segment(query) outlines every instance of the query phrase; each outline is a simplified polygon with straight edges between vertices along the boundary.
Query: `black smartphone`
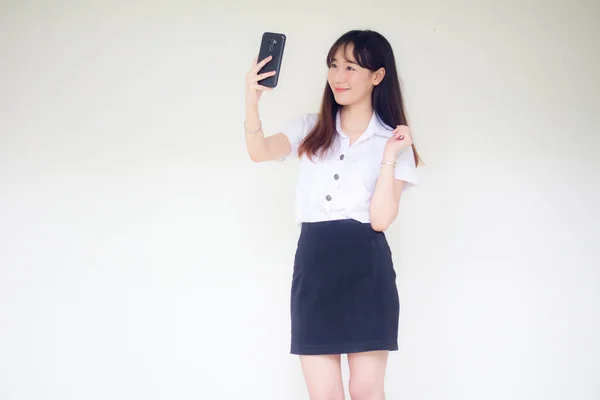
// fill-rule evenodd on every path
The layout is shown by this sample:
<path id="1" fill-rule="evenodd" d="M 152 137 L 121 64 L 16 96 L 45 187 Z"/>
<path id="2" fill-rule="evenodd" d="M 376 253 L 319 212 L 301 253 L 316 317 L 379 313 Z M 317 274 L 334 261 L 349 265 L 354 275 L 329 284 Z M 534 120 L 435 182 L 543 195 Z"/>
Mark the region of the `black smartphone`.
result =
<path id="1" fill-rule="evenodd" d="M 267 63 L 259 72 L 259 74 L 267 72 L 275 71 L 276 75 L 264 79 L 258 82 L 259 84 L 267 87 L 274 88 L 277 86 L 282 62 L 286 39 L 286 35 L 279 33 L 265 32 L 262 36 L 258 59 L 259 62 L 272 55 L 272 60 Z"/>

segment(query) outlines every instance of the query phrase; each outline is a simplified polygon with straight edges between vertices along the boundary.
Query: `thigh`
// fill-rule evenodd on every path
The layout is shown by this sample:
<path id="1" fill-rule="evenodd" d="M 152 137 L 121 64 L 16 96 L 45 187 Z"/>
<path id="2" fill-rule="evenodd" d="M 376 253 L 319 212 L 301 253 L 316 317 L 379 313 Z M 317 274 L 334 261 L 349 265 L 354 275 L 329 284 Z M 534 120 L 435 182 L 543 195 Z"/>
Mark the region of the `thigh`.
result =
<path id="1" fill-rule="evenodd" d="M 301 355 L 300 360 L 303 374 L 311 400 L 344 400 L 344 391 L 341 370 L 341 359 L 340 355 Z"/>
<path id="2" fill-rule="evenodd" d="M 370 351 L 366 352 L 348 354 L 348 359 L 350 374 L 350 382 L 349 387 L 352 400 L 357 399 L 382 400 L 385 398 L 384 393 L 384 383 L 389 351 Z"/>

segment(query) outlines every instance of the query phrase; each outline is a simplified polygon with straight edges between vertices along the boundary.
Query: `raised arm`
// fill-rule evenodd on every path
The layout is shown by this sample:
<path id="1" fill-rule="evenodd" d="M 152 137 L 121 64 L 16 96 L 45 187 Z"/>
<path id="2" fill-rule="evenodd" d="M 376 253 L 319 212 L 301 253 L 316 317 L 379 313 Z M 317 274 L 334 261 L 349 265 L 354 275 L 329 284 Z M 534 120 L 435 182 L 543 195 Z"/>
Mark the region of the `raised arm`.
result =
<path id="1" fill-rule="evenodd" d="M 270 56 L 258 63 L 256 58 L 253 62 L 251 68 L 246 77 L 245 124 L 244 122 L 246 146 L 248 154 L 251 160 L 255 162 L 261 162 L 278 160 L 290 154 L 291 150 L 291 145 L 289 140 L 283 133 L 279 133 L 266 137 L 262 128 L 262 124 L 258 108 L 258 104 L 263 91 L 270 91 L 273 89 L 258 84 L 259 80 L 275 75 L 274 71 L 261 74 L 258 74 L 261 68 L 273 58 Z"/>
<path id="2" fill-rule="evenodd" d="M 377 231 L 383 231 L 389 228 L 396 218 L 399 210 L 399 204 L 402 193 L 407 186 L 415 184 L 416 180 L 414 172 L 415 168 L 412 149 L 408 149 L 412 144 L 412 136 L 410 130 L 407 126 L 399 126 L 393 131 L 393 135 L 388 141 L 385 148 L 382 160 L 380 172 L 371 201 L 370 208 L 370 220 L 372 228 Z"/>

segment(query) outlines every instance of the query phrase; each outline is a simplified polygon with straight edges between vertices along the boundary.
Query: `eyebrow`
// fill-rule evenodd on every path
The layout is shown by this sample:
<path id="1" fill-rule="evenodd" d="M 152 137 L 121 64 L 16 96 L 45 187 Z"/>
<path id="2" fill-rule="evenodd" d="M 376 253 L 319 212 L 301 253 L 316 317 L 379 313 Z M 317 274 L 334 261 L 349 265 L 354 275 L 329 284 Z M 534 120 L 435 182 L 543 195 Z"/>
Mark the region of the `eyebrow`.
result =
<path id="1" fill-rule="evenodd" d="M 347 59 L 345 59 L 346 62 L 357 65 L 359 64 L 355 61 Z M 340 61 L 336 58 L 334 58 L 330 61 L 334 62 L 338 62 Z"/>

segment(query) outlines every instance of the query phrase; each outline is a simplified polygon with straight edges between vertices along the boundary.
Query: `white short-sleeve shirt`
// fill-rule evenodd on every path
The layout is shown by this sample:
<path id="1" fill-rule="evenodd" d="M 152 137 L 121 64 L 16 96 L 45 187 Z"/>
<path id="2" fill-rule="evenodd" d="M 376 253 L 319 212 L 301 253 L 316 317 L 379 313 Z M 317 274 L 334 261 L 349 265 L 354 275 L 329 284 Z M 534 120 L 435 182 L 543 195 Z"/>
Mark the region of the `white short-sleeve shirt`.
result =
<path id="1" fill-rule="evenodd" d="M 370 202 L 380 170 L 386 143 L 391 136 L 393 129 L 381 122 L 375 112 L 366 130 L 351 147 L 349 137 L 344 134 L 341 128 L 340 114 L 338 113 L 336 120 L 337 135 L 332 148 L 324 158 L 314 157 L 312 161 L 304 155 L 300 160 L 296 190 L 296 223 L 352 219 L 366 223 L 370 222 L 369 213 Z M 292 150 L 290 155 L 282 160 L 296 156 L 299 145 L 315 125 L 318 119 L 318 114 L 306 114 L 288 123 L 281 131 L 289 138 Z M 396 162 L 395 179 L 405 181 L 404 192 L 418 183 L 412 147 L 409 146 L 400 153 Z"/>

